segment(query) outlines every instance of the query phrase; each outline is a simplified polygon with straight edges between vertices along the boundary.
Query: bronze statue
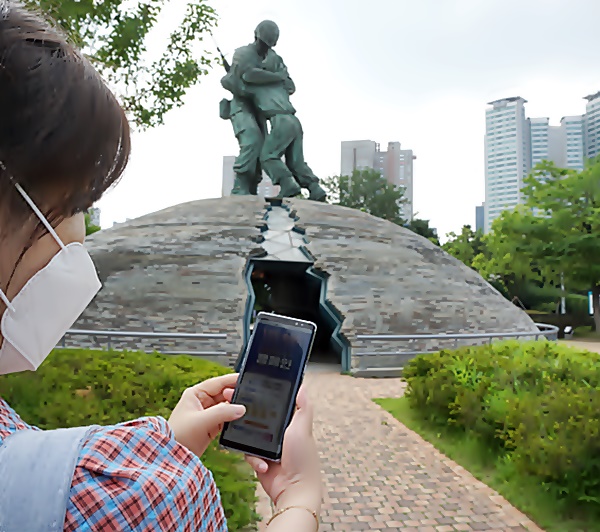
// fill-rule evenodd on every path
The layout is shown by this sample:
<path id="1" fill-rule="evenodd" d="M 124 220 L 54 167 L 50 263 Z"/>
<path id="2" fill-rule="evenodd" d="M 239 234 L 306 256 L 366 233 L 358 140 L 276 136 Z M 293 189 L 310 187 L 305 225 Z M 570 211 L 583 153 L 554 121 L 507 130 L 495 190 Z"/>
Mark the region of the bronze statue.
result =
<path id="1" fill-rule="evenodd" d="M 236 50 L 228 74 L 221 80 L 222 86 L 233 94 L 233 101 L 221 101 L 221 117 L 231 120 L 240 145 L 240 154 L 235 162 L 236 182 L 232 194 L 256 194 L 256 187 L 260 179 L 261 166 L 275 185 L 279 185 L 281 189 L 280 197 L 293 197 L 301 194 L 301 188 L 307 188 L 310 193 L 309 199 L 325 202 L 326 194 L 319 184 L 319 180 L 305 162 L 303 151 L 303 133 L 301 124 L 295 114 L 296 112 L 288 97 L 295 92 L 295 86 L 282 59 L 271 49 L 278 43 L 279 29 L 273 21 L 262 21 L 256 29 L 254 43 Z M 266 121 L 270 123 L 270 133 L 266 131 Z M 285 165 L 281 159 L 285 155 Z"/>
<path id="2" fill-rule="evenodd" d="M 233 96 L 232 100 L 222 99 L 220 106 L 220 115 L 222 119 L 230 120 L 240 147 L 240 152 L 234 163 L 235 180 L 232 195 L 256 195 L 258 185 L 263 177 L 259 162 L 260 154 L 266 132 L 266 121 L 259 116 L 251 100 L 244 94 L 241 79 L 245 65 L 262 61 L 257 41 L 252 44 L 239 48 L 235 52 L 230 66 L 222 55 L 223 61 L 227 74 L 221 81 L 223 87 L 230 91 Z"/>

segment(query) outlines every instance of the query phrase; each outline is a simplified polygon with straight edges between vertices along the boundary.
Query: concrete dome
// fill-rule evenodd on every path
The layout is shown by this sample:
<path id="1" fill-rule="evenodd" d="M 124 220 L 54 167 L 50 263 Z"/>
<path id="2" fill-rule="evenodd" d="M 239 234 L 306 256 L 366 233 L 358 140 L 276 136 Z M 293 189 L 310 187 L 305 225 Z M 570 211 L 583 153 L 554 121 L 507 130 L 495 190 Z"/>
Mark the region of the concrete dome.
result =
<path id="1" fill-rule="evenodd" d="M 538 330 L 528 316 L 504 298 L 475 272 L 425 239 L 401 227 L 355 210 L 302 200 L 285 200 L 283 206 L 290 211 L 291 224 L 285 228 L 278 225 L 270 239 L 267 215 L 269 204 L 257 197 L 232 197 L 186 203 L 101 231 L 88 239 L 87 245 L 96 264 L 104 287 L 75 327 L 93 329 L 174 332 L 215 332 L 227 334 L 227 339 L 193 346 L 194 350 L 226 351 L 231 361 L 236 358 L 244 342 L 244 316 L 247 312 L 249 285 L 245 274 L 250 257 L 268 261 L 280 252 L 282 264 L 291 255 L 275 242 L 284 242 L 284 231 L 290 231 L 292 245 L 302 250 L 312 270 L 326 278 L 326 298 L 343 322 L 340 331 L 352 354 L 371 347 L 356 339 L 359 334 L 405 334 L 521 331 L 534 333 Z M 407 345 L 378 342 L 376 348 L 386 352 L 407 349 Z M 431 341 L 412 345 L 410 349 L 419 350 L 450 345 Z M 355 366 L 354 357 L 343 366 Z M 139 341 L 127 344 L 132 348 L 140 345 Z"/>

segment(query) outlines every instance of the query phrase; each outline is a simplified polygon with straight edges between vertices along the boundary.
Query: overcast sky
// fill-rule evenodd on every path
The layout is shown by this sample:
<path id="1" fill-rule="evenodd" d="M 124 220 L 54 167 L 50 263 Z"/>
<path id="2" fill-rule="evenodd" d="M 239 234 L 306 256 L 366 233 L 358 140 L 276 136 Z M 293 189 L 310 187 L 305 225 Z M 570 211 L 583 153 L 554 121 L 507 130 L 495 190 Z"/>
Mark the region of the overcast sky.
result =
<path id="1" fill-rule="evenodd" d="M 416 216 L 430 220 L 441 236 L 475 220 L 475 207 L 484 200 L 484 162 L 483 143 L 486 102 L 514 95 L 526 98 L 528 116 L 548 116 L 555 125 L 562 116 L 585 112 L 584 96 L 600 90 L 600 0 L 374 0 L 355 2 L 348 0 L 211 0 L 221 19 L 215 37 L 229 59 L 235 48 L 252 42 L 255 25 L 266 17 L 277 22 L 282 32 L 277 51 L 283 57 L 298 88 L 292 99 L 305 130 L 305 158 L 316 174 L 323 177 L 340 173 L 340 141 L 370 139 L 385 147 L 388 141 L 401 141 L 403 148 L 415 151 L 414 192 Z M 218 118 L 218 103 L 227 93 L 220 87 L 221 69 L 217 67 L 187 94 L 185 106 L 168 114 L 165 126 L 134 135 L 132 160 L 121 183 L 100 202 L 103 227 L 186 201 L 221 196 L 222 156 L 237 154 L 238 148 L 230 123 Z M 165 41 L 161 37 L 178 20 L 185 0 L 172 0 L 154 36 L 153 47 L 160 48 Z M 212 40 L 206 39 L 205 48 L 212 48 Z"/>

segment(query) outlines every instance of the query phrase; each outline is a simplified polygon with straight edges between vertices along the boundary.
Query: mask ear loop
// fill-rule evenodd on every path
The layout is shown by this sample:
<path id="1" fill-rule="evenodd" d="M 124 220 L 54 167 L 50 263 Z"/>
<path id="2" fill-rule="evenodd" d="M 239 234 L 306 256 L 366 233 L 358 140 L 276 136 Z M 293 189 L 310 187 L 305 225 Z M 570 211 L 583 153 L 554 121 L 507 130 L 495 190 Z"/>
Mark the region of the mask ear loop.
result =
<path id="1" fill-rule="evenodd" d="M 0 299 L 11 312 L 15 312 L 15 309 L 11 302 L 8 299 L 7 295 L 0 289 Z M 0 161 L 0 168 L 5 171 L 6 171 L 6 167 L 2 161 Z M 5 11 L 4 7 L 0 8 L 0 16 L 4 15 Z"/>
<path id="2" fill-rule="evenodd" d="M 61 249 L 66 249 L 66 247 L 54 229 L 28 195 L 19 184 L 15 182 L 11 175 L 10 179 L 14 184 L 17 190 L 28 204 L 44 226 L 57 243 Z M 11 312 L 15 312 L 15 307 L 13 306 L 4 292 L 0 288 L 0 299 Z M 7 169 L 3 161 L 0 160 L 0 168 L 6 172 Z"/>
<path id="3" fill-rule="evenodd" d="M 54 229 L 39 209 L 24 190 L 19 183 L 15 182 L 13 176 L 9 174 L 9 178 L 17 190 L 33 211 L 49 233 L 57 243 L 61 249 L 66 249 L 66 247 Z M 0 168 L 6 172 L 8 171 L 3 161 L 0 159 Z"/>
<path id="4" fill-rule="evenodd" d="M 45 227 L 49 233 L 54 239 L 60 247 L 62 249 L 66 249 L 66 247 L 54 229 L 39 209 L 19 184 L 15 182 L 15 186 L 17 190 L 28 204 Z"/>
<path id="5" fill-rule="evenodd" d="M 1 289 L 0 292 L 0 300 L 2 300 L 2 301 L 11 312 L 15 312 L 15 308 L 14 307 L 8 299 L 7 297 Z"/>

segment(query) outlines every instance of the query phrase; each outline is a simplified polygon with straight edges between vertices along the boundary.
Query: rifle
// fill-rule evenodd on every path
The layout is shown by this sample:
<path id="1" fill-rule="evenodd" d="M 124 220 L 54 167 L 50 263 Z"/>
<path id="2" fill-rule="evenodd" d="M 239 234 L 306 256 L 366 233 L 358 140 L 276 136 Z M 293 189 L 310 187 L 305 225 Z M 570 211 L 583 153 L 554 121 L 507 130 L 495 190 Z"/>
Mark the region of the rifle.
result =
<path id="1" fill-rule="evenodd" d="M 223 65 L 227 73 L 229 73 L 231 67 L 229 63 L 220 49 L 214 38 L 211 33 L 211 36 L 218 52 L 219 53 L 222 60 Z"/>
<path id="2" fill-rule="evenodd" d="M 265 137 L 267 133 L 266 122 L 259 119 L 259 114 L 254 105 L 251 101 L 248 101 L 248 105 L 252 108 L 252 112 L 259 128 Z M 224 99 L 220 103 L 221 109 L 220 107 L 221 118 L 231 120 L 230 109 L 231 101 Z M 220 49 L 214 37 L 211 32 L 211 37 L 216 48 L 222 60 L 222 62 L 227 74 L 230 74 L 231 66 Z M 262 179 L 262 168 L 259 160 L 257 164 L 255 175 L 256 179 L 256 184 L 258 185 Z"/>

